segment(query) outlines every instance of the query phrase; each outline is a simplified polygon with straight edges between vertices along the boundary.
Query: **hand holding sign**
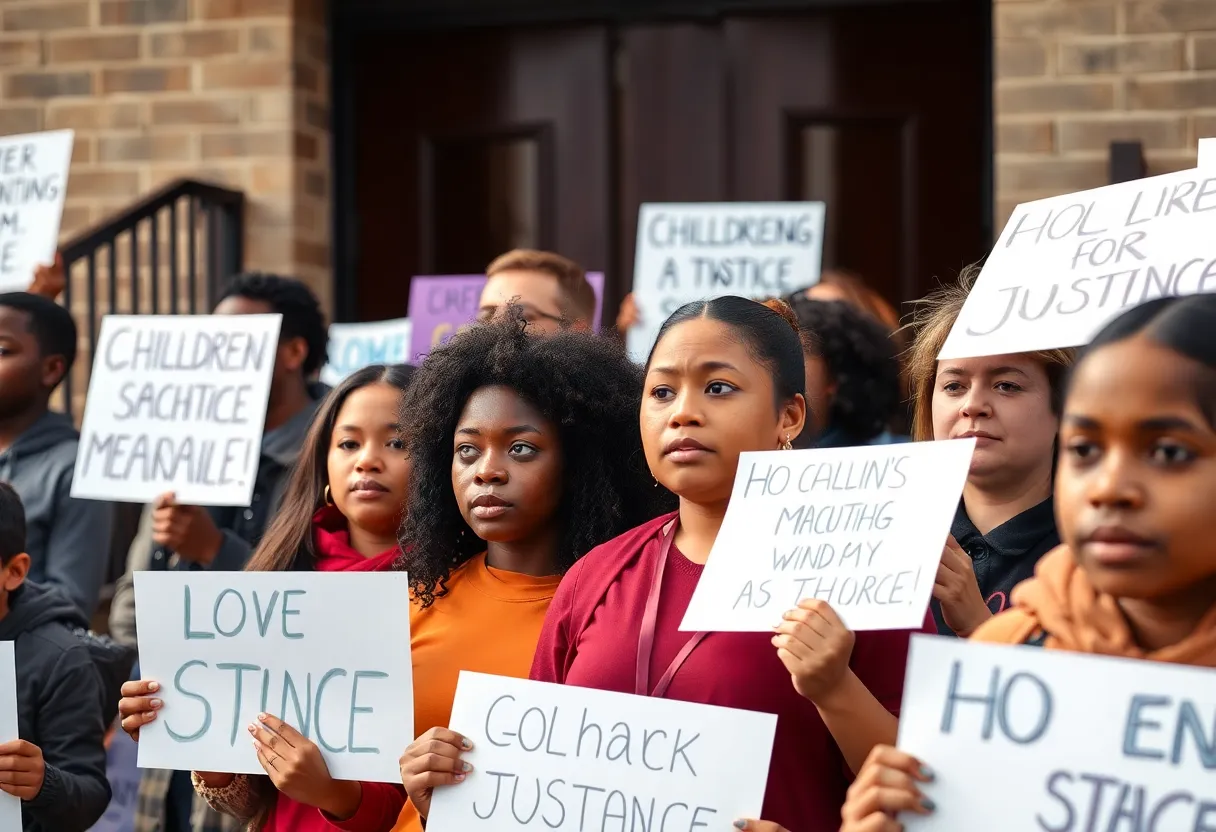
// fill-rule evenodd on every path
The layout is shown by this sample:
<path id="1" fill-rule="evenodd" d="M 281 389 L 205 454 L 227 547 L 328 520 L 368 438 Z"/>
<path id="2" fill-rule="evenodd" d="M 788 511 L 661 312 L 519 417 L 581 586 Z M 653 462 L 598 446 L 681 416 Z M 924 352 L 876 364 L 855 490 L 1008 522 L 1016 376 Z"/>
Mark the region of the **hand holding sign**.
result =
<path id="1" fill-rule="evenodd" d="M 131 680 L 123 684 L 121 690 L 122 697 L 119 702 L 118 708 L 121 719 L 121 727 L 134 741 L 138 743 L 140 730 L 144 725 L 156 719 L 157 713 L 163 706 L 163 701 L 154 695 L 161 690 L 158 682 L 147 680 Z"/>
<path id="2" fill-rule="evenodd" d="M 170 549 L 186 560 L 208 566 L 215 558 L 223 542 L 223 536 L 206 510 L 202 507 L 177 504 L 174 494 L 170 493 L 158 498 L 154 504 L 153 521 L 153 539 L 156 544 Z"/>
<path id="3" fill-rule="evenodd" d="M 880 745 L 873 749 L 849 790 L 842 812 L 843 825 L 840 832 L 902 832 L 904 826 L 895 819 L 900 811 L 926 815 L 934 808 L 933 803 L 922 795 L 916 783 L 932 781 L 931 771 L 912 756 L 890 746 Z"/>
<path id="4" fill-rule="evenodd" d="M 258 758 L 277 791 L 300 803 L 316 807 L 339 820 L 347 820 L 357 812 L 361 797 L 361 788 L 358 782 L 335 780 L 331 775 L 318 746 L 286 723 L 268 714 L 259 714 L 257 722 L 248 726 Z"/>
<path id="5" fill-rule="evenodd" d="M 940 602 L 945 623 L 959 636 L 966 638 L 993 615 L 980 591 L 971 558 L 961 548 L 952 535 L 943 550 L 942 559 L 939 565 L 932 596 Z"/>
<path id="6" fill-rule="evenodd" d="M 472 765 L 461 760 L 461 754 L 474 748 L 470 740 L 446 728 L 437 727 L 429 730 L 408 747 L 400 759 L 401 779 L 410 801 L 424 820 L 429 814 L 433 788 L 462 782 L 473 769 Z"/>
<path id="7" fill-rule="evenodd" d="M 23 740 L 14 740 L 0 745 L 0 790 L 23 800 L 31 800 L 37 797 L 43 786 L 45 775 L 45 764 L 41 748 Z"/>
<path id="8" fill-rule="evenodd" d="M 822 703 L 835 691 L 848 672 L 855 638 L 827 603 L 817 599 L 803 599 L 798 608 L 785 613 L 783 622 L 777 627 L 772 642 L 778 649 L 778 656 L 790 673 L 795 689 L 805 698 L 815 703 Z"/>

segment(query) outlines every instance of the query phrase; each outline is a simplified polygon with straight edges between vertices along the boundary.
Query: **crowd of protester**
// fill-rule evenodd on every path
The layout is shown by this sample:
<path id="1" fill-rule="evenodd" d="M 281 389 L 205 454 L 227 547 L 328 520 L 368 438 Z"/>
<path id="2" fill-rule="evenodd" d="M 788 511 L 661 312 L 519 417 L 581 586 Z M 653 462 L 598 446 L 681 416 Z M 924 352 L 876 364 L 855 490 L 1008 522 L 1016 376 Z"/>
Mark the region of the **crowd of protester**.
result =
<path id="1" fill-rule="evenodd" d="M 460 788 L 471 742 L 448 728 L 457 676 L 465 670 L 772 713 L 779 716 L 762 820 L 739 819 L 739 829 L 864 832 L 900 830 L 899 813 L 934 811 L 918 786 L 932 778 L 931 764 L 894 749 L 910 631 L 851 633 L 826 602 L 805 600 L 774 633 L 681 633 L 680 621 L 723 521 L 741 452 L 974 438 L 977 445 L 921 630 L 943 636 L 1216 666 L 1216 553 L 1204 526 L 1216 473 L 1216 341 L 1198 336 L 1216 327 L 1216 295 L 1156 301 L 1123 313 L 1086 348 L 939 361 L 937 357 L 975 278 L 973 269 L 918 303 L 904 328 L 895 310 L 855 274 L 830 271 L 813 289 L 764 303 L 729 296 L 685 305 L 665 321 L 644 367 L 629 361 L 619 334 L 637 321 L 632 298 L 622 304 L 615 333 L 591 334 L 596 298 L 580 266 L 554 253 L 516 250 L 491 263 L 476 322 L 413 366 L 368 366 L 329 390 L 315 380 L 326 359 L 326 323 L 316 296 L 297 280 L 259 273 L 234 277 L 212 311 L 218 315 L 279 313 L 282 321 L 252 502 L 247 508 L 184 506 L 169 492 L 145 508 L 108 607 L 110 642 L 88 633 L 88 621 L 101 603 L 113 506 L 70 497 L 78 433 L 48 402 L 75 360 L 77 331 L 70 315 L 53 300 L 61 285 L 54 269 L 41 271 L 29 292 L 0 295 L 0 482 L 0 591 L 0 639 L 16 642 L 20 739 L 0 746 L 0 789 L 22 799 L 25 830 L 84 832 L 99 818 L 111 796 L 105 768 L 105 736 L 118 725 L 133 738 L 159 714 L 161 682 L 138 673 L 133 574 L 140 570 L 409 571 L 416 741 L 401 752 L 401 785 L 335 780 L 315 744 L 271 714 L 250 729 L 264 773 L 142 771 L 134 832 L 422 830 L 435 788 Z M 1115 516 L 1158 549 L 1147 570 L 1116 568 L 1093 552 Z"/>

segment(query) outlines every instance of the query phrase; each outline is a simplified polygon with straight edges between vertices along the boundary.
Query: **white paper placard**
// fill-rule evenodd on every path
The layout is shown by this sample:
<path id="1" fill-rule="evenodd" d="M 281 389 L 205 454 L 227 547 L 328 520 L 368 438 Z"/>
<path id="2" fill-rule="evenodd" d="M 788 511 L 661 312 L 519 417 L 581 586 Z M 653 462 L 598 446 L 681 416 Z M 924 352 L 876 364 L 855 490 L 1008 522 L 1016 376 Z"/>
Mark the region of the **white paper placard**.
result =
<path id="1" fill-rule="evenodd" d="M 1205 138 L 1199 140 L 1198 151 L 1198 160 L 1197 167 L 1202 168 L 1209 168 L 1216 167 L 1216 138 Z"/>
<path id="2" fill-rule="evenodd" d="M 19 739 L 18 706 L 15 664 L 14 641 L 0 641 L 0 743 L 7 743 Z M 21 799 L 0 790 L 0 832 L 22 832 Z"/>
<path id="3" fill-rule="evenodd" d="M 139 767 L 262 774 L 247 727 L 262 711 L 282 718 L 318 745 L 334 778 L 400 783 L 398 758 L 413 738 L 413 694 L 410 649 L 408 577 L 404 572 L 276 572 L 140 571 L 134 575 L 141 678 L 159 682 L 164 705 L 156 720 L 140 729 Z"/>
<path id="4" fill-rule="evenodd" d="M 40 264 L 49 265 L 54 262 L 62 213 L 65 200 L 74 139 L 72 129 L 0 137 L 0 291 L 14 291 L 27 289 L 33 280 L 35 267 Z"/>
<path id="5" fill-rule="evenodd" d="M 1216 171 L 1191 170 L 1144 179 L 1018 205 L 1001 234 L 940 353 L 939 359 L 1000 355 L 1083 345 L 1124 309 L 1159 297 L 1216 291 Z"/>
<path id="6" fill-rule="evenodd" d="M 935 780 L 921 788 L 937 806 L 927 819 L 902 813 L 899 819 L 908 830 L 1010 832 L 1030 830 L 1157 830 L 1204 830 L 1216 822 L 1216 671 L 1142 661 L 1097 657 L 1032 647 L 999 646 L 928 636 L 912 637 L 900 722 L 899 746 L 933 768 Z"/>
<path id="7" fill-rule="evenodd" d="M 608 829 L 657 830 L 730 830 L 735 819 L 760 817 L 776 728 L 776 715 L 461 671 L 449 727 L 472 741 L 473 749 L 462 756 L 475 768 L 464 783 L 435 790 L 427 823 L 428 832 L 515 832 L 523 826 L 567 832 Z"/>
<path id="8" fill-rule="evenodd" d="M 332 324 L 329 328 L 329 360 L 320 373 L 321 382 L 335 386 L 352 373 L 370 365 L 408 363 L 411 335 L 411 323 L 409 317 L 395 320 L 348 324 Z"/>
<path id="9" fill-rule="evenodd" d="M 74 498 L 149 503 L 165 492 L 175 492 L 179 504 L 248 506 L 252 498 L 272 374 L 276 357 L 281 315 L 150 316 L 106 316 L 102 322 L 86 403 L 72 490 Z"/>
<path id="10" fill-rule="evenodd" d="M 680 306 L 695 300 L 734 295 L 760 299 L 784 295 L 815 284 L 820 275 L 825 209 L 823 202 L 790 202 L 782 203 L 650 203 L 640 206 L 633 290 L 641 321 L 627 332 L 628 353 L 638 362 L 644 362 L 665 319 Z"/>
<path id="11" fill-rule="evenodd" d="M 923 624 L 938 566 L 967 476 L 975 439 L 846 448 L 741 453 L 729 508 L 682 622 L 681 631 L 767 631 L 781 622 L 783 614 L 808 597 L 826 600 L 851 630 L 919 629 Z"/>

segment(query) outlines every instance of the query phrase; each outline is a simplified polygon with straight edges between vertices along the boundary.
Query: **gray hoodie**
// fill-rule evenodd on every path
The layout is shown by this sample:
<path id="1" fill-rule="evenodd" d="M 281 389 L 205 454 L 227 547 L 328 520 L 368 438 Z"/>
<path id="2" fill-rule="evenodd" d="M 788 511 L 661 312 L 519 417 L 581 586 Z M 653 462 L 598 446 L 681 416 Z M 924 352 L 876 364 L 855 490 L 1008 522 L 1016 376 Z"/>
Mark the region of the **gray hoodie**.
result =
<path id="1" fill-rule="evenodd" d="M 48 412 L 24 432 L 0 457 L 0 480 L 11 483 L 23 502 L 27 519 L 27 549 L 32 561 L 29 580 L 58 587 L 70 597 L 87 617 L 92 615 L 98 603 L 108 564 L 113 509 L 109 503 L 75 499 L 70 496 L 72 486 L 79 436 L 70 418 L 60 413 Z"/>

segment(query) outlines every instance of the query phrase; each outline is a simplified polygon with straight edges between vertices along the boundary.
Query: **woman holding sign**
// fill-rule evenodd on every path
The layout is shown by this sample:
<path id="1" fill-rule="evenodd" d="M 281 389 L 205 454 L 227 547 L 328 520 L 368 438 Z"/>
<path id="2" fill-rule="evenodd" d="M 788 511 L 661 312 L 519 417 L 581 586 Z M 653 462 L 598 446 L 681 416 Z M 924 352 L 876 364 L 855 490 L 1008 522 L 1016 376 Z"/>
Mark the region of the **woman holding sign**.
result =
<path id="1" fill-rule="evenodd" d="M 433 787 L 462 781 L 466 771 L 460 759 L 464 739 L 447 729 L 460 670 L 526 678 L 545 616 L 562 575 L 586 550 L 669 508 L 673 500 L 646 473 L 636 415 L 641 395 L 641 374 L 617 342 L 584 332 L 564 331 L 541 337 L 527 335 L 522 309 L 511 305 L 502 318 L 470 328 L 427 356 L 404 404 L 413 470 L 408 513 L 402 528 L 404 562 L 416 591 L 410 629 L 415 683 L 415 727 L 422 735 L 401 757 L 401 775 L 409 796 L 395 830 L 421 830 Z"/>
<path id="2" fill-rule="evenodd" d="M 413 373 L 412 367 L 373 365 L 352 374 L 330 393 L 319 408 L 276 517 L 246 568 L 251 571 L 373 571 L 390 569 L 400 554 L 396 534 L 403 513 L 411 471 L 399 425 L 399 403 Z M 390 784 L 337 781 L 331 777 L 318 747 L 289 725 L 266 713 L 248 731 L 267 777 L 194 771 L 194 787 L 215 810 L 242 819 L 267 832 L 305 832 L 338 828 L 376 832 L 390 827 L 405 800 L 401 788 Z M 125 683 L 120 708 L 123 728 L 137 740 L 140 728 L 155 719 L 162 704 L 157 681 L 143 680 Z"/>
<path id="3" fill-rule="evenodd" d="M 850 776 L 876 744 L 894 740 L 909 634 L 886 632 L 849 633 L 827 603 L 812 600 L 789 612 L 775 633 L 681 633 L 680 622 L 723 521 L 741 452 L 790 449 L 806 420 L 803 356 L 796 319 L 783 301 L 761 304 L 734 296 L 685 305 L 666 321 L 649 356 L 640 419 L 646 458 L 656 480 L 679 496 L 679 511 L 646 523 L 592 551 L 567 573 L 550 608 L 532 669 L 532 679 L 778 714 L 778 724 L 763 811 L 767 818 L 797 832 L 835 829 Z"/>
<path id="4" fill-rule="evenodd" d="M 1033 578 L 1015 589 L 1012 608 L 979 628 L 972 640 L 1216 668 L 1216 541 L 1211 532 L 1212 505 L 1216 494 L 1216 339 L 1216 295 L 1155 300 L 1130 310 L 1106 326 L 1085 350 L 1071 378 L 1063 416 L 1055 499 L 1063 544 L 1040 561 Z M 922 794 L 929 770 L 900 750 L 884 747 L 875 750 L 861 772 L 844 812 L 844 832 L 884 832 L 903 828 L 894 818 L 902 811 L 928 812 L 933 806 Z M 1139 725 L 1160 729 L 1146 714 Z M 1161 736 L 1173 737 L 1170 724 Z"/>
<path id="5" fill-rule="evenodd" d="M 957 282 L 923 299 L 913 324 L 917 334 L 907 364 L 913 387 L 913 435 L 917 441 L 975 437 L 976 445 L 966 485 L 938 571 L 932 608 L 940 634 L 966 636 L 1007 605 L 1012 588 L 1032 575 L 1038 559 L 1059 543 L 1052 498 L 1055 445 L 1065 376 L 1074 359 L 1074 350 L 1058 349 L 1028 353 L 937 361 L 938 355 L 967 298 L 978 269 L 965 270 Z"/>

